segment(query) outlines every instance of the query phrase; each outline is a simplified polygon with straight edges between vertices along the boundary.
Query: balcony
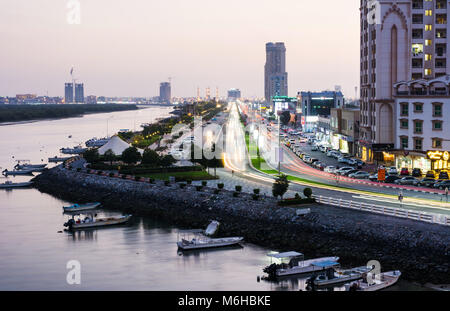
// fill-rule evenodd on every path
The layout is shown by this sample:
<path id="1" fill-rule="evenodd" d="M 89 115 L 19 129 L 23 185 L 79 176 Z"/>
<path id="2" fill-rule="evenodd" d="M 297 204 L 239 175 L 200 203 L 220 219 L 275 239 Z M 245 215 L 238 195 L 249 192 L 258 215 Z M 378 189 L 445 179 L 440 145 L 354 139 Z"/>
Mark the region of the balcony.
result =
<path id="1" fill-rule="evenodd" d="M 416 90 L 412 91 L 397 91 L 395 92 L 396 96 L 450 96 L 450 91 L 433 91 L 419 90 Z"/>

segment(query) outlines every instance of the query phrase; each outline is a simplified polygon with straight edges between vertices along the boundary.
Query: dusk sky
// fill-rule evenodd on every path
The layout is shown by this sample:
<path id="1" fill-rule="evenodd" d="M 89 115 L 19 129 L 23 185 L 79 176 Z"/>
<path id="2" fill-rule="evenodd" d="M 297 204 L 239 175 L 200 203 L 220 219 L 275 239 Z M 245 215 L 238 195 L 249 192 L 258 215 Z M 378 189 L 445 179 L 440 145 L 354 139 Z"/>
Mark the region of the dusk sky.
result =
<path id="1" fill-rule="evenodd" d="M 67 0 L 0 0 L 0 96 L 14 96 L 21 93 L 35 93 L 40 95 L 63 96 L 65 82 L 70 80 L 70 67 L 75 65 L 75 77 L 85 84 L 85 95 L 124 96 L 159 96 L 159 83 L 172 77 L 172 96 L 196 96 L 197 85 L 201 88 L 201 96 L 205 94 L 205 88 L 209 86 L 214 97 L 216 85 L 224 97 L 228 88 L 240 88 L 244 97 L 264 97 L 265 42 L 284 42 L 287 50 L 287 69 L 289 76 L 289 95 L 294 96 L 300 90 L 315 90 L 334 89 L 334 85 L 342 85 L 345 96 L 354 97 L 354 87 L 359 85 L 359 1 L 350 0 L 340 1 L 333 0 L 317 1 L 293 0 L 160 0 L 81 0 L 81 25 L 72 25 L 67 22 Z"/>

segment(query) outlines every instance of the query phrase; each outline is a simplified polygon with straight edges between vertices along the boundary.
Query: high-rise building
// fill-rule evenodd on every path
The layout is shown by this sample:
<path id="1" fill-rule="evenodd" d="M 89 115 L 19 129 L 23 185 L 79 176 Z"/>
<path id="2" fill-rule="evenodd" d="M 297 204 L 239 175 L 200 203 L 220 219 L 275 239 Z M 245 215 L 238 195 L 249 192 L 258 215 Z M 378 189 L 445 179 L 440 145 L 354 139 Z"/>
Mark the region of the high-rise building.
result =
<path id="1" fill-rule="evenodd" d="M 161 103 L 167 103 L 167 104 L 171 103 L 171 86 L 170 82 L 164 82 L 160 83 L 160 98 L 159 98 Z"/>
<path id="2" fill-rule="evenodd" d="M 284 43 L 280 42 L 275 43 L 266 43 L 265 81 L 265 98 L 267 102 L 271 103 L 274 96 L 288 96 L 288 75 L 286 71 L 286 49 Z"/>
<path id="3" fill-rule="evenodd" d="M 78 103 L 84 103 L 84 84 L 79 84 L 75 83 L 75 102 Z"/>
<path id="4" fill-rule="evenodd" d="M 399 110 L 398 91 L 394 86 L 399 82 L 408 81 L 426 82 L 445 75 L 450 72 L 450 63 L 448 59 L 449 42 L 447 38 L 449 31 L 448 15 L 449 7 L 447 0 L 423 0 L 385 1 L 361 0 L 360 16 L 361 20 L 360 53 L 361 57 L 360 68 L 361 99 L 360 132 L 358 154 L 362 159 L 371 162 L 375 159 L 383 161 L 383 157 L 392 157 L 388 153 L 393 147 L 396 140 L 396 114 Z M 407 96 L 415 96 L 412 82 Z"/>
<path id="5" fill-rule="evenodd" d="M 241 97 L 241 91 L 238 89 L 232 89 L 228 90 L 228 100 L 234 101 L 232 100 L 240 99 Z"/>
<path id="6" fill-rule="evenodd" d="M 97 96 L 94 95 L 90 95 L 86 97 L 86 104 L 97 104 Z"/>
<path id="7" fill-rule="evenodd" d="M 74 96 L 73 89 L 73 83 L 65 83 L 65 102 L 66 104 L 73 103 L 73 94 Z"/>

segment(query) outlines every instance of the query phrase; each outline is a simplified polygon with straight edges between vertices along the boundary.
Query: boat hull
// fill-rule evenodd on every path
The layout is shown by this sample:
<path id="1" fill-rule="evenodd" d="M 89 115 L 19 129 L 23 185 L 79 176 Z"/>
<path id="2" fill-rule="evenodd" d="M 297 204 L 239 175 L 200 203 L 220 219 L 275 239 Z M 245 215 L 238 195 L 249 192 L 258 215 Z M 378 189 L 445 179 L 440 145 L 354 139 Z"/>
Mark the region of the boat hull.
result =
<path id="1" fill-rule="evenodd" d="M 33 171 L 31 170 L 24 170 L 22 171 L 7 171 L 2 173 L 6 176 L 26 175 L 32 175 Z"/>
<path id="2" fill-rule="evenodd" d="M 98 220 L 94 222 L 88 223 L 81 223 L 77 224 L 77 223 L 73 224 L 70 229 L 73 230 L 91 229 L 109 226 L 124 224 L 129 221 L 130 217 L 131 218 L 131 214 L 130 216 L 125 216 L 121 218 L 114 219 L 108 220 Z"/>
<path id="3" fill-rule="evenodd" d="M 320 258 L 308 260 L 304 261 L 304 265 L 302 266 L 298 266 L 288 269 L 277 269 L 276 274 L 277 277 L 281 277 L 286 276 L 302 274 L 307 274 L 325 270 L 321 267 L 319 267 L 311 264 L 313 263 L 325 261 L 332 261 L 337 262 L 339 259 L 339 257 L 322 257 L 324 258 Z"/>
<path id="4" fill-rule="evenodd" d="M 83 211 L 92 210 L 99 207 L 102 204 L 100 203 L 97 203 L 93 204 L 79 205 L 79 207 L 63 207 L 64 211 L 67 212 L 78 212 Z"/>
<path id="5" fill-rule="evenodd" d="M 236 238 L 232 240 L 226 240 L 214 242 L 206 243 L 190 244 L 192 243 L 186 244 L 182 242 L 177 242 L 178 248 L 182 250 L 193 250 L 204 249 L 217 248 L 231 246 L 237 245 L 243 242 L 243 238 Z"/>
<path id="6" fill-rule="evenodd" d="M 32 182 L 23 182 L 25 183 L 8 184 L 0 184 L 0 189 L 6 189 L 19 188 L 28 187 L 32 185 Z"/>

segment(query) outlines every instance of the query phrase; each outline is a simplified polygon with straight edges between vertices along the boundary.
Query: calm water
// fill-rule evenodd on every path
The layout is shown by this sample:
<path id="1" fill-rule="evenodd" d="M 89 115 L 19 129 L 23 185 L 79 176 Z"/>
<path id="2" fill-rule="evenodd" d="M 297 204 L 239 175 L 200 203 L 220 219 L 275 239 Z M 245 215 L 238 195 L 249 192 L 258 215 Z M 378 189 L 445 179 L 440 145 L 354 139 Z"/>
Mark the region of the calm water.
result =
<path id="1" fill-rule="evenodd" d="M 270 250 L 247 244 L 242 248 L 208 251 L 201 251 L 185 254 L 177 254 L 177 229 L 151 219 L 135 217 L 129 225 L 88 231 L 80 231 L 73 235 L 62 231 L 67 217 L 63 215 L 61 206 L 69 204 L 33 189 L 17 189 L 12 191 L 0 190 L 0 290 L 295 290 L 304 289 L 306 280 L 295 278 L 276 284 L 263 281 L 257 282 L 257 276 L 262 276 L 262 268 L 270 263 L 266 255 Z M 0 126 L 0 167 L 12 169 L 16 159 L 26 159 L 36 163 L 59 154 L 59 148 L 73 146 L 95 136 L 100 137 L 106 136 L 108 126 L 110 135 L 121 129 L 137 129 L 141 123 L 152 122 L 155 118 L 167 116 L 172 108 L 150 108 L 145 110 L 91 115 L 78 118 Z M 66 265 L 69 260 L 78 260 L 81 264 L 81 285 L 68 285 L 66 281 L 67 270 Z M 419 289 L 410 284 L 402 283 L 394 289 Z M 30 177 L 10 177 L 14 181 L 24 181 Z"/>

